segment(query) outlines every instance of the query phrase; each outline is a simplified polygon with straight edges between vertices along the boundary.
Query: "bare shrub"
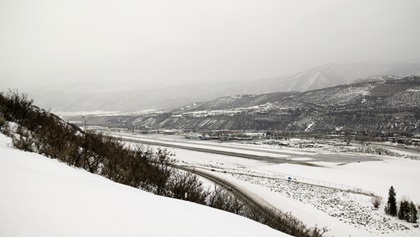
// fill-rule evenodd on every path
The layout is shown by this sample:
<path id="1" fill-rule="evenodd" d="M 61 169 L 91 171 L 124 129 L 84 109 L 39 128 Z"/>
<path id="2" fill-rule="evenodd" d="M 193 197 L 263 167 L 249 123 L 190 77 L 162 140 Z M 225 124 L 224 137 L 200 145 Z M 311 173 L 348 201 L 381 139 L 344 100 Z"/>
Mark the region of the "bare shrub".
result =
<path id="1" fill-rule="evenodd" d="M 182 199 L 193 202 L 202 204 L 206 204 L 206 200 L 208 193 L 204 188 L 201 181 L 199 180 L 197 176 L 191 173 L 187 172 L 183 172 L 176 170 L 170 179 L 168 187 L 171 193 L 170 196 L 178 199 Z"/>
<path id="2" fill-rule="evenodd" d="M 13 146 L 19 149 L 24 151 L 33 152 L 35 151 L 34 146 L 35 146 L 35 142 L 31 135 L 31 133 L 24 128 L 23 128 L 20 126 L 19 125 L 16 132 L 17 133 L 12 136 L 12 140 Z"/>
<path id="3" fill-rule="evenodd" d="M 305 224 L 296 218 L 290 213 L 284 213 L 277 210 L 269 209 L 261 210 L 254 207 L 249 207 L 245 216 L 249 218 L 271 227 L 282 232 L 289 234 L 293 236 L 302 237 L 320 237 L 324 236 L 328 231 L 327 227 L 320 228 L 317 226 L 311 228 L 306 226 Z"/>
<path id="4" fill-rule="evenodd" d="M 208 199 L 207 201 L 209 206 L 215 208 L 242 215 L 247 215 L 245 214 L 250 212 L 249 211 L 245 211 L 245 205 L 234 196 L 221 187 L 215 187 L 214 191 L 209 194 Z"/>
<path id="5" fill-rule="evenodd" d="M 373 204 L 374 208 L 378 209 L 380 206 L 382 202 L 382 200 L 383 198 L 379 196 L 373 196 L 371 199 L 371 203 Z"/>

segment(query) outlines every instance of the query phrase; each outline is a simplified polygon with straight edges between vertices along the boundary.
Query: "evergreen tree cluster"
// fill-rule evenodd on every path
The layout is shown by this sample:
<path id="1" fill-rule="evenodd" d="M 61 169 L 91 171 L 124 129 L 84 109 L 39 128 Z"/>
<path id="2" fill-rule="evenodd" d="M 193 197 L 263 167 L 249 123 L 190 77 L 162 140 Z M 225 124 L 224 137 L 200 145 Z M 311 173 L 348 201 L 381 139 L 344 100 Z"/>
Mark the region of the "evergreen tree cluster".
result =
<path id="1" fill-rule="evenodd" d="M 410 202 L 406 200 L 404 200 L 400 202 L 400 207 L 398 213 L 398 218 L 402 220 L 406 220 L 408 222 L 412 223 L 416 223 L 418 218 L 417 215 L 418 212 L 416 207 L 413 202 Z"/>
<path id="2" fill-rule="evenodd" d="M 389 190 L 387 206 L 385 208 L 385 212 L 389 215 L 394 216 L 398 216 L 399 219 L 404 220 L 411 223 L 416 223 L 418 218 L 418 211 L 414 203 L 406 200 L 402 200 L 400 203 L 400 207 L 397 211 L 396 192 L 393 186 L 391 186 Z"/>

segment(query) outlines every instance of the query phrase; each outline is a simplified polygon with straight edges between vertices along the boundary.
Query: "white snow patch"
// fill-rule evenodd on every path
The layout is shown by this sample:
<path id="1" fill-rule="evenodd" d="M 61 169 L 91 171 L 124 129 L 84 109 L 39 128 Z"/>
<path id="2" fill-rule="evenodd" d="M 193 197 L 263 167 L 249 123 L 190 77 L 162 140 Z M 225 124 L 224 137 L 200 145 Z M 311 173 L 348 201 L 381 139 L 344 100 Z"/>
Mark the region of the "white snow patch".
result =
<path id="1" fill-rule="evenodd" d="M 161 197 L 126 186 L 118 184 L 99 176 L 91 174 L 83 170 L 72 168 L 66 165 L 39 155 L 20 151 L 9 147 L 10 140 L 0 133 L 0 189 L 2 193 L 0 197 L 0 236 L 158 236 L 202 236 L 206 237 L 223 236 L 288 236 L 251 220 L 232 214 L 187 202 Z"/>

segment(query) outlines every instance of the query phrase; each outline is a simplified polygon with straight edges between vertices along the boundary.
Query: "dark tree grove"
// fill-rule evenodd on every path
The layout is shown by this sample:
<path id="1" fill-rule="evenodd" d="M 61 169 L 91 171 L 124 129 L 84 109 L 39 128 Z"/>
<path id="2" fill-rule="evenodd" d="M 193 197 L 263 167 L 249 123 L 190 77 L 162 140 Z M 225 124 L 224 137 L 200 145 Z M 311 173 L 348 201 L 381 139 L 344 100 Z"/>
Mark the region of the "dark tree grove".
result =
<path id="1" fill-rule="evenodd" d="M 398 213 L 398 218 L 402 220 L 406 220 L 408 222 L 412 223 L 416 223 L 417 221 L 417 214 L 418 212 L 416 207 L 413 202 L 410 202 L 406 200 L 402 200 L 400 203 L 400 207 Z"/>

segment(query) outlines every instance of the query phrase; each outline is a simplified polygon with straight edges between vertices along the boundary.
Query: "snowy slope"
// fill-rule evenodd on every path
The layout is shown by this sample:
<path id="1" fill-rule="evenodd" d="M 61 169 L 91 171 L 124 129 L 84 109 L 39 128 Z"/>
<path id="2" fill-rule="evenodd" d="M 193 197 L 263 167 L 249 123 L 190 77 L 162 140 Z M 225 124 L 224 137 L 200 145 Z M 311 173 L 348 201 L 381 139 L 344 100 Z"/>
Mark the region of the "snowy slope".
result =
<path id="1" fill-rule="evenodd" d="M 102 177 L 94 175 L 33 153 L 27 153 L 9 147 L 10 140 L 0 133 L 0 189 L 2 193 L 0 197 L 0 236 L 171 236 L 264 236 L 288 236 L 263 225 L 239 216 L 191 203 L 157 196 L 129 187 L 117 184 Z"/>

